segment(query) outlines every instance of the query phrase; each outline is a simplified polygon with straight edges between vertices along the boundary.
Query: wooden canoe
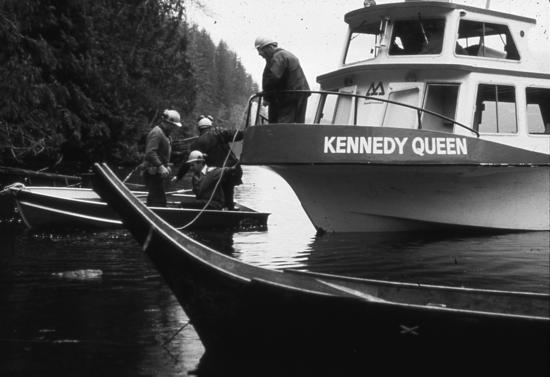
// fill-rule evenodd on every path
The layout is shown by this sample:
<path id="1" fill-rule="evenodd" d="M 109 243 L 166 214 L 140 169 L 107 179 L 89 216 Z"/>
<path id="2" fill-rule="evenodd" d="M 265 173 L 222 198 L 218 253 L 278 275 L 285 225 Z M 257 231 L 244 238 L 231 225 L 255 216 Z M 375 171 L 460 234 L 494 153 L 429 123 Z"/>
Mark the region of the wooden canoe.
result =
<path id="1" fill-rule="evenodd" d="M 44 230 L 48 229 L 61 230 L 71 228 L 89 228 L 104 229 L 119 228 L 123 226 L 121 219 L 92 189 L 65 187 L 48 187 L 24 186 L 11 188 L 12 193 L 15 197 L 17 207 L 22 219 L 29 229 L 36 230 Z M 258 212 L 239 204 L 240 209 L 236 211 L 206 210 L 196 217 L 201 211 L 195 208 L 182 208 L 182 203 L 194 201 L 193 195 L 181 194 L 173 194 L 168 197 L 171 207 L 153 207 L 152 210 L 171 224 L 176 227 L 184 226 L 197 217 L 190 229 L 205 228 L 232 228 L 242 230 L 251 230 L 266 229 L 268 213 Z M 144 200 L 147 194 L 146 192 L 132 192 Z"/>
<path id="2" fill-rule="evenodd" d="M 94 188 L 115 210 L 164 278 L 191 321 L 205 347 L 209 359 L 243 361 L 242 365 L 250 365 L 253 360 L 261 360 L 260 365 L 273 367 L 295 361 L 292 365 L 318 366 L 337 369 L 353 366 L 361 371 L 359 375 L 395 375 L 399 373 L 430 375 L 453 375 L 458 371 L 480 375 L 481 371 L 498 375 L 529 370 L 530 375 L 546 375 L 548 368 L 550 337 L 549 294 L 425 285 L 355 278 L 307 272 L 270 270 L 250 265 L 220 253 L 197 242 L 175 229 L 149 209 L 124 186 L 107 166 L 95 164 Z"/>

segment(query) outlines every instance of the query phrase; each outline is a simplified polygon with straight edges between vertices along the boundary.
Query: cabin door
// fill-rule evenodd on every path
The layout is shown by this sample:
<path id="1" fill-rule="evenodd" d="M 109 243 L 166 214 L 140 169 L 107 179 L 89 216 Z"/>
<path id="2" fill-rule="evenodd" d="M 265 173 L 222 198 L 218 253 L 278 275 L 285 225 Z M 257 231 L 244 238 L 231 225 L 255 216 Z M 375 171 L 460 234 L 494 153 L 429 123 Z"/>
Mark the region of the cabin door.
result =
<path id="1" fill-rule="evenodd" d="M 353 124 L 353 110 L 353 101 L 355 100 L 353 96 L 340 95 L 338 97 L 334 119 L 333 124 L 337 124 L 348 125 Z M 349 87 L 342 88 L 338 91 L 341 93 L 352 94 L 356 94 L 356 86 L 351 86 Z"/>
<path id="2" fill-rule="evenodd" d="M 433 112 L 454 120 L 457 104 L 459 85 L 457 84 L 448 84 L 440 83 L 436 84 L 432 83 L 427 85 L 424 108 Z M 422 116 L 421 127 L 423 129 L 444 132 L 453 133 L 453 123 L 441 118 L 424 112 Z"/>
<path id="3" fill-rule="evenodd" d="M 417 128 L 418 120 L 418 113 L 417 109 L 420 105 L 420 100 L 421 84 L 417 83 L 390 83 L 388 87 L 389 92 L 388 99 L 393 102 L 387 104 L 383 117 L 382 126 L 389 127 L 408 128 L 412 129 Z M 403 105 L 413 106 L 414 108 L 408 107 Z"/>
<path id="4" fill-rule="evenodd" d="M 335 94 L 327 94 L 321 102 L 321 111 L 319 117 L 319 124 L 342 125 L 354 125 L 354 119 L 353 106 L 355 100 L 353 96 Z M 356 92 L 356 86 L 351 86 L 338 89 L 338 93 L 355 94 Z"/>

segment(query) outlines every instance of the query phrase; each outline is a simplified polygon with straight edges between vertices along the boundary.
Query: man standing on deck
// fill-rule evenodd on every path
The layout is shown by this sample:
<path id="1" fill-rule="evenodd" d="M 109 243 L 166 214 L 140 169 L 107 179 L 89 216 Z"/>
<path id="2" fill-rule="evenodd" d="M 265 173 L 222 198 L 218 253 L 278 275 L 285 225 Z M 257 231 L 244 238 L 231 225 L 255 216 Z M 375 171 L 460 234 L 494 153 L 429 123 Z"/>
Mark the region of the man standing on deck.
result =
<path id="1" fill-rule="evenodd" d="M 223 173 L 229 175 L 223 181 L 221 186 L 224 193 L 225 205 L 229 210 L 235 210 L 234 197 L 234 186 L 242 184 L 243 171 L 237 158 L 231 149 L 229 143 L 235 141 L 239 141 L 243 139 L 244 135 L 243 131 L 237 130 L 231 130 L 213 126 L 212 117 L 200 115 L 197 126 L 199 131 L 199 136 L 190 146 L 190 150 L 197 150 L 205 154 L 205 162 L 208 166 L 217 167 L 235 167 Z M 181 166 L 173 180 L 176 181 L 182 178 L 189 169 L 190 165 L 186 163 Z"/>
<path id="2" fill-rule="evenodd" d="M 286 90 L 310 90 L 308 83 L 297 57 L 288 51 L 278 47 L 278 43 L 271 39 L 264 37 L 258 37 L 255 41 L 255 46 L 258 52 L 266 61 L 262 79 L 262 87 L 264 92 L 270 92 L 263 97 L 264 105 L 269 105 L 268 117 L 269 123 L 304 123 L 309 94 L 294 93 L 277 93 L 275 92 Z"/>
<path id="3" fill-rule="evenodd" d="M 172 131 L 177 127 L 182 127 L 180 119 L 180 115 L 177 111 L 168 109 L 163 112 L 159 123 L 147 134 L 144 160 L 142 164 L 144 181 L 148 190 L 147 205 L 165 207 L 166 205 L 165 183 L 171 172 L 168 164 L 170 160 L 171 150 L 171 141 L 169 137 Z"/>

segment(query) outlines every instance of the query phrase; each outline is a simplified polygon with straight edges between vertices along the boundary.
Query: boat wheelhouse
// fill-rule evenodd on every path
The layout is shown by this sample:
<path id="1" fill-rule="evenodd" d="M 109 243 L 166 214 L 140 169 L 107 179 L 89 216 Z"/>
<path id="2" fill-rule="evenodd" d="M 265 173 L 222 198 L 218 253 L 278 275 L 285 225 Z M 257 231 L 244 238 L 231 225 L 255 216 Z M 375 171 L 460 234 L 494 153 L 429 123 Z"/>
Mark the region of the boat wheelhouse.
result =
<path id="1" fill-rule="evenodd" d="M 339 69 L 317 77 L 322 90 L 311 91 L 308 103 L 308 116 L 305 124 L 272 124 L 263 116 L 265 109 L 259 105 L 263 92 L 251 98 L 242 158 L 244 164 L 267 165 L 283 177 L 293 188 L 310 219 L 319 231 L 360 232 L 433 230 L 452 227 L 509 230 L 550 230 L 550 67 L 550 43 L 534 19 L 486 9 L 439 1 L 407 1 L 361 8 L 345 15 L 349 31 Z"/>

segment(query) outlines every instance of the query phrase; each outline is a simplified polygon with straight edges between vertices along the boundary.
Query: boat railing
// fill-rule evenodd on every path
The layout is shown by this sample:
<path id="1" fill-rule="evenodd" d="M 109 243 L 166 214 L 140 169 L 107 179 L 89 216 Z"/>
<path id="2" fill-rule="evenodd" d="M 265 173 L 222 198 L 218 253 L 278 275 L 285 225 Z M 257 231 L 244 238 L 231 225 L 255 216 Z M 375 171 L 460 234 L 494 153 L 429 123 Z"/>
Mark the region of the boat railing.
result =
<path id="1" fill-rule="evenodd" d="M 286 91 L 268 92 L 259 92 L 253 95 L 249 99 L 245 127 L 256 125 L 269 124 L 266 108 L 263 104 L 263 100 L 266 95 L 274 95 L 278 96 L 285 95 L 303 95 L 308 97 L 315 94 L 320 96 L 319 103 L 313 116 L 313 122 L 306 122 L 314 124 L 321 124 L 327 97 L 329 96 L 346 97 L 354 99 L 353 104 L 354 109 L 353 116 L 353 122 L 349 125 L 357 126 L 357 120 L 359 99 L 382 102 L 407 108 L 416 111 L 418 123 L 418 128 L 422 130 L 422 115 L 427 114 L 431 115 L 451 124 L 456 125 L 474 134 L 478 137 L 480 136 L 478 131 L 459 122 L 449 117 L 431 110 L 408 104 L 383 98 L 353 93 L 315 90 L 284 90 Z"/>

